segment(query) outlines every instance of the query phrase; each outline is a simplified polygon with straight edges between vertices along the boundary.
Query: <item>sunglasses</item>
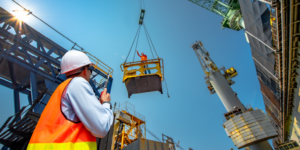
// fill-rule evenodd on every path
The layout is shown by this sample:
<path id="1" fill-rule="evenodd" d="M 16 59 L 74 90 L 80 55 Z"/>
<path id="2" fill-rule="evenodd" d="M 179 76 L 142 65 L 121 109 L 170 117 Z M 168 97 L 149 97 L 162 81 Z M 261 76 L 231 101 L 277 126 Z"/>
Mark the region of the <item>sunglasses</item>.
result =
<path id="1" fill-rule="evenodd" d="M 93 66 L 86 68 L 91 71 L 91 75 L 94 69 L 94 67 Z"/>
<path id="2" fill-rule="evenodd" d="M 91 73 L 91 75 L 94 69 L 94 67 L 92 65 L 91 67 L 87 67 L 87 70 L 90 70 Z M 85 67 L 84 66 L 81 70 L 81 71 L 84 70 Z"/>

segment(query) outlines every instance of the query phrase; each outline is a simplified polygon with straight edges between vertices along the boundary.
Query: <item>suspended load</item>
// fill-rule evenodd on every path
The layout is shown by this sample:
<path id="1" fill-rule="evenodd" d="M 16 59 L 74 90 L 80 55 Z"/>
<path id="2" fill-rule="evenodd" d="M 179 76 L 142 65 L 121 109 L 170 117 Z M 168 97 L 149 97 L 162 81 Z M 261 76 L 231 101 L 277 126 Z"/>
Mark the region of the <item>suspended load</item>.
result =
<path id="1" fill-rule="evenodd" d="M 162 83 L 164 80 L 164 70 L 163 59 L 159 58 L 153 44 L 147 29 L 144 22 L 145 10 L 141 8 L 141 11 L 139 19 L 139 26 L 131 47 L 127 57 L 125 61 L 120 67 L 122 71 L 123 73 L 124 71 L 123 78 L 123 83 L 125 83 L 126 88 L 128 92 L 128 95 L 129 99 L 132 94 L 136 94 L 155 91 L 159 91 L 162 95 Z M 140 30 L 143 25 L 146 36 L 151 52 L 153 59 L 147 59 L 147 55 L 141 53 L 141 55 L 138 53 L 137 48 L 140 32 Z M 130 53 L 135 42 L 136 40 L 136 45 L 133 60 L 132 62 L 127 62 L 127 59 Z M 134 61 L 135 55 L 137 52 L 137 55 L 141 57 L 140 61 Z M 156 55 L 156 59 L 153 53 L 152 48 L 153 49 Z"/>
<path id="2" fill-rule="evenodd" d="M 129 99 L 131 95 L 141 93 L 154 91 L 158 91 L 162 93 L 162 84 L 164 71 L 163 64 L 163 59 L 159 58 L 157 59 L 152 59 L 145 61 L 138 61 L 125 63 L 121 64 L 121 70 L 124 71 L 123 80 L 121 80 L 125 83 L 128 93 Z M 146 74 L 147 69 L 148 70 L 152 70 L 150 74 Z M 144 67 L 147 66 L 153 66 L 149 68 Z M 152 71 L 156 70 L 156 72 Z"/>

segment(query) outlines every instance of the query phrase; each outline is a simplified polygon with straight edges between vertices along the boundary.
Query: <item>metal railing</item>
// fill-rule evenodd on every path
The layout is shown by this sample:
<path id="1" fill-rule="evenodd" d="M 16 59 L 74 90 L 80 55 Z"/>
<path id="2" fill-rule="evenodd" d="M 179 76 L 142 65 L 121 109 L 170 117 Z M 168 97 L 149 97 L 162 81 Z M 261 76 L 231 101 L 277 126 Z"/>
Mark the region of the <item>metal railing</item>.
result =
<path id="1" fill-rule="evenodd" d="M 123 110 L 132 115 L 143 121 L 145 121 L 145 116 L 135 111 L 135 106 L 132 104 L 126 101 L 127 102 L 122 103 L 119 107 L 118 109 L 121 111 L 122 110 Z"/>
<path id="2" fill-rule="evenodd" d="M 110 73 L 110 74 L 112 78 L 113 70 L 113 69 L 100 60 L 99 59 L 88 52 L 83 50 L 83 51 L 90 59 L 94 65 L 95 69 L 97 69 L 106 74 Z"/>

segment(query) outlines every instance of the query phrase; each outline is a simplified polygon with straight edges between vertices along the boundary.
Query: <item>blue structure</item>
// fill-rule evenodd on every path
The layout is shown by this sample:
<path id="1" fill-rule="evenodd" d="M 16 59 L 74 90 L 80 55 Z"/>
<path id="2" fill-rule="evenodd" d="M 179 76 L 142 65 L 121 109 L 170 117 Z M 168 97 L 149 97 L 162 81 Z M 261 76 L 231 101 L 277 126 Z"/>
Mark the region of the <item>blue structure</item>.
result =
<path id="1" fill-rule="evenodd" d="M 67 50 L 48 38 L 25 23 L 17 19 L 11 14 L 0 7 L 0 84 L 13 90 L 14 92 L 14 109 L 16 114 L 15 118 L 11 121 L 12 117 L 10 117 L 4 125 L 0 129 L 0 133 L 8 125 L 11 127 L 16 124 L 20 119 L 24 121 L 28 120 L 21 117 L 21 113 L 25 108 L 21 112 L 20 101 L 20 93 L 28 95 L 28 100 L 29 104 L 33 104 L 40 94 L 43 93 L 40 101 L 36 104 L 32 110 L 32 113 L 40 114 L 42 112 L 50 97 L 52 92 L 56 89 L 56 87 L 66 79 L 65 75 L 60 75 L 60 61 L 62 57 L 67 51 Z M 112 74 L 113 70 L 104 64 L 104 67 L 95 66 L 90 83 L 94 90 L 97 96 L 101 96 L 99 90 L 101 90 L 105 84 L 105 80 L 100 80 L 103 82 L 98 82 L 94 79 L 102 78 L 106 79 L 109 72 Z M 0 142 L 6 146 L 5 142 L 9 142 L 14 137 L 4 137 L 0 134 Z M 25 135 L 19 134 L 16 131 L 11 133 L 11 136 L 19 136 L 24 139 Z M 112 85 L 113 78 L 110 78 L 107 89 L 109 93 Z M 7 149 L 7 147 L 3 147 L 2 149 Z M 33 131 L 35 124 L 33 128 L 31 131 Z"/>

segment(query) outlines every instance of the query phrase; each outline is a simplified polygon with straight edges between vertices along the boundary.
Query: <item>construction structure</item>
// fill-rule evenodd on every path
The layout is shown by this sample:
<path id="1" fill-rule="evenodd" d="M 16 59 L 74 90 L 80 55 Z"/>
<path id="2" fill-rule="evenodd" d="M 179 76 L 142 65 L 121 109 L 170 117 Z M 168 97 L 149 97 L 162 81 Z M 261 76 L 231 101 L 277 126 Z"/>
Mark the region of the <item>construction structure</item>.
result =
<path id="1" fill-rule="evenodd" d="M 237 148 L 243 148 L 247 147 L 251 150 L 273 150 L 267 140 L 275 137 L 278 135 L 275 129 L 272 125 L 270 119 L 260 110 L 254 110 L 250 107 L 245 107 L 240 101 L 235 93 L 230 86 L 235 83 L 231 79 L 237 76 L 236 70 L 232 67 L 226 70 L 224 67 L 218 68 L 209 55 L 208 51 L 204 48 L 202 42 L 198 41 L 191 46 L 195 52 L 195 53 L 206 76 L 205 77 L 206 83 L 211 94 L 217 93 L 220 99 L 225 107 L 227 111 L 224 115 L 227 121 L 223 125 L 224 128 L 228 136 L 232 139 L 234 143 Z"/>
<path id="2" fill-rule="evenodd" d="M 119 106 L 114 108 L 115 120 L 114 129 L 112 137 L 112 150 L 168 150 L 175 150 L 175 145 L 172 138 L 162 134 L 162 141 L 154 134 L 148 129 L 146 129 L 146 125 L 145 116 L 144 116 L 139 113 L 135 111 L 135 106 L 132 104 L 126 101 L 121 104 L 119 104 Z M 155 138 L 157 139 L 157 141 L 147 140 L 146 137 L 146 132 L 147 132 Z M 176 146 L 183 150 L 179 145 Z"/>
<path id="3" fill-rule="evenodd" d="M 299 40 L 300 32 L 299 28 L 300 22 L 299 8 L 300 0 L 287 0 L 283 1 L 275 0 L 238 0 L 244 24 L 244 29 L 247 42 L 250 44 L 253 60 L 256 68 L 257 76 L 259 81 L 267 115 L 271 118 L 273 126 L 274 126 L 278 133 L 278 137 L 273 139 L 273 145 L 276 150 L 280 144 L 292 140 L 300 143 L 300 127 L 299 123 L 300 117 L 300 98 L 298 85 L 299 79 L 299 55 L 300 57 L 299 49 L 300 45 Z M 188 0 L 215 13 L 218 5 L 220 1 L 196 0 Z M 230 5 L 231 0 L 227 1 L 226 0 L 221 2 Z M 212 5 L 203 5 L 204 2 Z"/>
<path id="4" fill-rule="evenodd" d="M 26 149 L 27 144 L 43 110 L 50 97 L 58 85 L 66 79 L 65 75 L 60 75 L 60 61 L 64 54 L 70 49 L 76 49 L 76 44 L 71 48 L 64 48 L 14 16 L 0 7 L 0 84 L 14 91 L 14 103 L 15 115 L 8 118 L 6 122 L 0 127 L 0 143 L 4 145 L 3 149 L 11 148 L 14 149 Z M 92 77 L 89 82 L 98 98 L 106 82 L 106 78 L 110 75 L 107 88 L 109 93 L 111 88 L 113 79 L 112 77 L 113 71 L 111 68 L 89 53 L 82 49 L 81 50 L 86 53 L 94 64 Z M 20 103 L 20 93 L 28 95 L 28 101 L 29 105 L 21 108 Z M 99 148 L 103 148 L 100 143 L 106 140 L 98 139 L 97 142 Z"/>

